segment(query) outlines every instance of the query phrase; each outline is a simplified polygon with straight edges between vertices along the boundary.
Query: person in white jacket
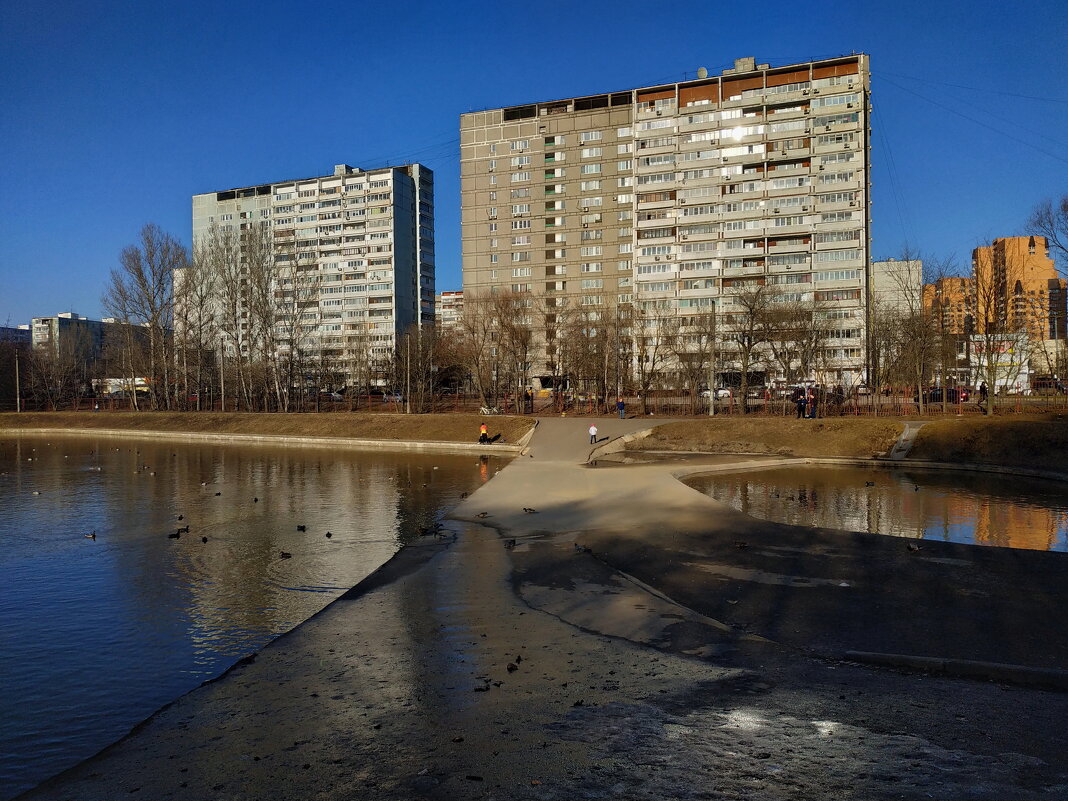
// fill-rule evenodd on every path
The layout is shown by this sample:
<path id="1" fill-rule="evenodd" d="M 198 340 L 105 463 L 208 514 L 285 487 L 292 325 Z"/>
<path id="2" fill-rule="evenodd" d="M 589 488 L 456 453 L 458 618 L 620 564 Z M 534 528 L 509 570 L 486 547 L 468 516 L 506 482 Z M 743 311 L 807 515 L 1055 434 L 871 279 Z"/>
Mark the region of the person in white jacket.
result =
<path id="1" fill-rule="evenodd" d="M 598 434 L 598 430 L 596 424 L 592 424 L 589 428 L 590 444 L 594 444 L 597 442 Z"/>

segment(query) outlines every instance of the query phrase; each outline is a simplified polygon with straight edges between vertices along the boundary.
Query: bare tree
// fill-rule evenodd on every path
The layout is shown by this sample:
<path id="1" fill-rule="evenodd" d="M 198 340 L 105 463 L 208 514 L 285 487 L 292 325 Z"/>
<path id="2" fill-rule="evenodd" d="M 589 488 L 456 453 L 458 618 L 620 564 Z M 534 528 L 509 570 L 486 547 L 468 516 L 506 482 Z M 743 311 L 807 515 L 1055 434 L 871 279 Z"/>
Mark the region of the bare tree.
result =
<path id="1" fill-rule="evenodd" d="M 740 374 L 740 393 L 743 414 L 748 411 L 746 403 L 751 372 L 762 364 L 770 353 L 770 343 L 775 334 L 774 308 L 777 292 L 760 279 L 740 282 L 730 288 L 728 312 L 720 316 L 723 341 L 729 345 L 727 357 L 732 358 Z"/>
<path id="2" fill-rule="evenodd" d="M 120 255 L 120 267 L 113 271 L 103 299 L 104 308 L 123 325 L 143 327 L 147 341 L 147 361 L 144 372 L 150 383 L 150 400 L 153 408 L 172 408 L 174 399 L 173 372 L 173 322 L 174 304 L 173 283 L 175 271 L 184 268 L 188 262 L 188 254 L 184 246 L 153 223 L 142 228 L 138 245 L 127 246 Z M 128 340 L 132 351 L 134 338 L 131 334 Z"/>
<path id="3" fill-rule="evenodd" d="M 636 310 L 631 324 L 635 356 L 634 365 L 643 414 L 648 414 L 648 399 L 650 391 L 662 380 L 664 369 L 671 357 L 670 343 L 674 333 L 674 310 L 668 301 L 646 301 L 642 308 Z"/>
<path id="4" fill-rule="evenodd" d="M 1062 274 L 1068 275 L 1068 193 L 1055 201 L 1047 200 L 1036 207 L 1027 223 L 1028 232 L 1045 238 Z"/>

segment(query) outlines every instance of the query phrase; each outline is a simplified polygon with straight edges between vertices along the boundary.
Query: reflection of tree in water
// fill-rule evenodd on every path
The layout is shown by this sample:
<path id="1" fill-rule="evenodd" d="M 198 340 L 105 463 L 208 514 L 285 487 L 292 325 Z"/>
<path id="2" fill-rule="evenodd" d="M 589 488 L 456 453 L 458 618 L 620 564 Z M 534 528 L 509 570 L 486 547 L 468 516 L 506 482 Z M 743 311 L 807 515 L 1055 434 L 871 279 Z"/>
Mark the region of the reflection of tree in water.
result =
<path id="1" fill-rule="evenodd" d="M 1068 505 L 1056 484 L 1044 480 L 942 471 L 902 471 L 815 467 L 811 468 L 778 468 L 741 474 L 695 477 L 686 483 L 751 516 L 791 525 L 823 527 L 911 538 L 921 538 L 1041 550 L 1068 550 Z"/>

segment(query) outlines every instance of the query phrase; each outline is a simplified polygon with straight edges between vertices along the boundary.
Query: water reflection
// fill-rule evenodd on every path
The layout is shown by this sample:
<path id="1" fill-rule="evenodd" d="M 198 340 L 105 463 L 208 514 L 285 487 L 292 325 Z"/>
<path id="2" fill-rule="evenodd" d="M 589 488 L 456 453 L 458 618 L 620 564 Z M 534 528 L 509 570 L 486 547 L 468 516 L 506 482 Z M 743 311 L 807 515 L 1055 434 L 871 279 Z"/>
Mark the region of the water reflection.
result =
<path id="1" fill-rule="evenodd" d="M 976 473 L 930 470 L 811 467 L 798 467 L 690 477 L 685 483 L 751 516 L 794 525 L 816 526 L 924 539 L 1039 550 L 1068 551 L 1068 496 L 1060 482 Z"/>
<path id="2" fill-rule="evenodd" d="M 28 436 L 0 441 L 0 682 L 0 799 L 25 788 L 101 748 L 151 712 L 310 616 L 385 562 L 403 542 L 437 520 L 504 463 L 501 459 L 237 446 L 209 447 L 86 438 L 60 439 Z"/>

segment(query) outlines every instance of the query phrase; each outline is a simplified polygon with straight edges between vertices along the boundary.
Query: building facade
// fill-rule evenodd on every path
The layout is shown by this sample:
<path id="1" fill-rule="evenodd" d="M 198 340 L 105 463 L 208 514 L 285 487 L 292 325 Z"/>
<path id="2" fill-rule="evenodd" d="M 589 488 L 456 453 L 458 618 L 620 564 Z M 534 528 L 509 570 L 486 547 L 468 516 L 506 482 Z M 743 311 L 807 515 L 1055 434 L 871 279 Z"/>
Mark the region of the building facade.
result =
<path id="1" fill-rule="evenodd" d="M 496 292 L 529 293 L 544 307 L 577 310 L 592 321 L 630 309 L 637 315 L 668 312 L 682 318 L 711 312 L 726 321 L 737 311 L 737 293 L 759 286 L 768 287 L 776 302 L 814 303 L 830 329 L 831 341 L 825 351 L 828 381 L 858 382 L 863 371 L 865 312 L 869 297 L 869 76 L 867 56 L 857 55 L 774 68 L 747 57 L 714 78 L 701 71 L 697 80 L 470 113 L 461 115 L 462 257 L 464 290 L 470 300 Z"/>
<path id="2" fill-rule="evenodd" d="M 337 165 L 332 174 L 194 195 L 192 201 L 194 243 L 203 242 L 219 229 L 238 233 L 242 238 L 256 227 L 268 228 L 273 271 L 272 294 L 276 302 L 277 348 L 284 355 L 300 350 L 302 360 L 331 362 L 340 373 L 347 373 L 356 360 L 392 361 L 399 338 L 414 327 L 434 324 L 434 186 L 432 170 L 417 164 L 369 170 Z"/>
<path id="3" fill-rule="evenodd" d="M 53 316 L 31 318 L 30 330 L 34 350 L 48 350 L 57 355 L 71 356 L 82 361 L 96 362 L 102 358 L 107 329 L 115 320 L 92 320 L 73 312 L 64 312 Z"/>
<path id="4" fill-rule="evenodd" d="M 459 291 L 443 292 L 436 295 L 435 312 L 435 325 L 438 333 L 441 334 L 458 325 L 463 313 L 463 290 Z"/>
<path id="5" fill-rule="evenodd" d="M 1058 277 L 1053 260 L 1049 257 L 1048 244 L 1043 236 L 996 238 L 990 246 L 976 248 L 972 255 L 973 274 L 981 304 L 985 302 L 985 318 L 1005 330 L 1026 332 L 1028 339 L 1034 342 L 1065 339 L 1068 335 L 1065 329 L 1066 281 Z"/>

